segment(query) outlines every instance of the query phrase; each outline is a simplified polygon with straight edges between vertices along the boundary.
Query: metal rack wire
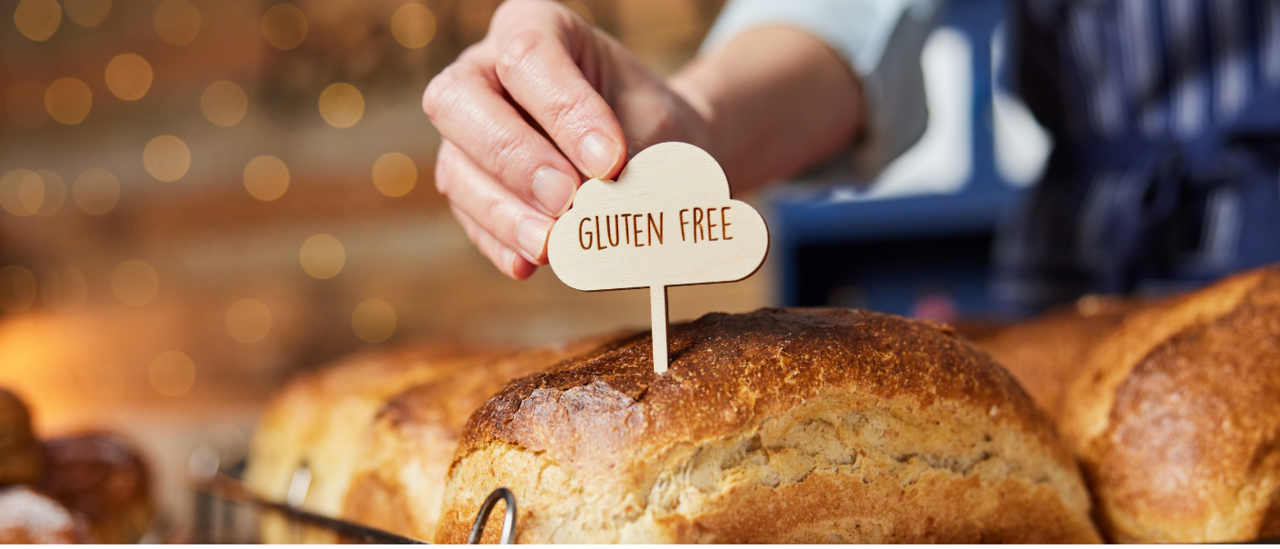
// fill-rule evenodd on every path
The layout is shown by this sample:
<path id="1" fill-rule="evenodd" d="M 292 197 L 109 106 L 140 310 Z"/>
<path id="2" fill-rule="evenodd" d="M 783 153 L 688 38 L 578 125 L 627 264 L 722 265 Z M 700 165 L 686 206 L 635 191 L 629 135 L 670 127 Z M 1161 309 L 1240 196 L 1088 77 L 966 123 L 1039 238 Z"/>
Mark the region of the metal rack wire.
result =
<path id="1" fill-rule="evenodd" d="M 256 518 L 255 514 L 265 511 L 278 513 L 299 530 L 303 527 L 318 528 L 333 534 L 344 542 L 378 544 L 425 544 L 426 542 L 348 521 L 314 513 L 300 508 L 310 486 L 311 472 L 305 465 L 295 469 L 285 502 L 270 501 L 257 495 L 238 478 L 243 469 L 242 465 L 226 469 L 218 467 L 217 462 L 199 454 L 192 455 L 193 486 L 196 499 L 192 541 L 198 543 L 243 543 L 257 541 L 252 533 L 247 533 L 243 524 Z M 500 543 L 509 544 L 514 542 L 517 514 L 516 498 L 509 489 L 502 487 L 491 492 L 478 510 L 468 540 L 469 545 L 479 543 L 492 512 L 500 500 L 506 504 Z M 204 474 L 198 474 L 201 465 L 212 466 L 204 468 Z"/>

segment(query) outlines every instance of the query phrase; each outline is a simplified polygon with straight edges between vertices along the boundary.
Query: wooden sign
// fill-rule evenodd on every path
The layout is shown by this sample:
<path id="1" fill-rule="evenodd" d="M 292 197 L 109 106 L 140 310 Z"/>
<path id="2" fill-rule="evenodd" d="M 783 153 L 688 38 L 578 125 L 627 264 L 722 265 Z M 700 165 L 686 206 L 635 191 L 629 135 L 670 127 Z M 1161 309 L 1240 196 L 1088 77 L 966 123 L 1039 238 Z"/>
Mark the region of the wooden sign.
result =
<path id="1" fill-rule="evenodd" d="M 651 294 L 654 370 L 660 374 L 668 369 L 666 334 L 668 319 L 666 288 L 672 286 L 738 281 L 751 275 L 763 264 L 768 248 L 768 229 L 761 215 L 746 203 L 731 199 L 728 181 L 718 163 L 707 153 L 694 145 L 672 142 L 651 146 L 634 157 L 615 181 L 591 179 L 577 190 L 572 207 L 556 222 L 550 233 L 547 252 L 550 265 L 558 277 L 569 286 L 584 291 L 649 288 Z"/>

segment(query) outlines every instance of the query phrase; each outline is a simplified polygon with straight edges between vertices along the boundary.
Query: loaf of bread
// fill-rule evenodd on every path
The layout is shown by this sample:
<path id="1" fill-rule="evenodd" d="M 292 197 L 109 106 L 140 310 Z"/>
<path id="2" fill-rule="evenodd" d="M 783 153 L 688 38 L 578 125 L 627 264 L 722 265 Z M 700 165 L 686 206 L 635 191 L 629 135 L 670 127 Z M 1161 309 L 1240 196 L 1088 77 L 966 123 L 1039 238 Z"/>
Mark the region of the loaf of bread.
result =
<path id="1" fill-rule="evenodd" d="M 431 540 L 443 500 L 445 478 L 462 430 L 471 414 L 512 379 L 554 368 L 557 363 L 582 353 L 616 344 L 625 338 L 621 335 L 610 335 L 524 351 L 485 357 L 465 370 L 409 389 L 390 400 L 379 412 L 373 426 L 367 453 L 361 458 L 343 509 L 344 518 L 399 534 L 425 540 Z"/>
<path id="2" fill-rule="evenodd" d="M 140 453 L 129 444 L 115 435 L 97 433 L 50 440 L 44 443 L 46 474 L 40 485 L 41 490 L 84 517 L 94 542 L 106 544 L 128 544 L 140 542 L 154 514 L 154 503 L 151 495 L 148 468 Z"/>
<path id="3" fill-rule="evenodd" d="M 596 338 L 524 351 L 445 344 L 427 344 L 357 355 L 291 381 L 266 409 L 254 436 L 245 481 L 259 496 L 284 503 L 296 469 L 306 465 L 311 475 L 302 508 L 322 515 L 350 519 L 407 536 L 429 538 L 439 509 L 445 474 L 460 431 L 470 413 L 512 378 L 541 370 L 601 344 L 605 339 Z M 265 517 L 261 529 L 264 542 L 338 542 L 331 532 L 288 524 L 281 517 Z M 403 400 L 417 402 L 415 424 L 394 424 L 392 418 L 404 406 L 394 405 L 379 416 L 379 411 L 399 393 L 421 385 L 424 389 L 406 394 Z"/>
<path id="4" fill-rule="evenodd" d="M 43 474 L 43 461 L 40 443 L 34 435 L 29 411 L 21 399 L 7 390 L 0 388 L 0 486 L 16 484 L 31 484 L 39 482 Z"/>
<path id="5" fill-rule="evenodd" d="M 670 371 L 653 373 L 651 341 L 646 335 L 578 358 L 552 372 L 524 377 L 506 386 L 469 419 L 451 466 L 435 542 L 465 542 L 478 507 L 491 490 L 505 485 L 518 500 L 517 542 L 1094 542 L 1099 539 L 1089 518 L 1089 497 L 1069 453 L 1058 442 L 1050 422 L 1012 378 L 985 354 L 944 327 L 882 314 L 843 309 L 767 309 L 744 315 L 713 314 L 670 329 Z M 489 527 L 485 539 L 497 539 L 499 527 Z"/>
<path id="6" fill-rule="evenodd" d="M 1090 351 L 1117 327 L 1126 316 L 1142 307 L 1145 302 L 1133 299 L 1099 296 L 1086 296 L 1073 303 L 1032 318 L 972 339 L 981 348 L 986 351 L 1011 373 L 1039 406 L 1052 417 L 1057 417 L 1062 397 L 1070 383 L 1085 366 L 1085 361 Z"/>
<path id="7" fill-rule="evenodd" d="M 1280 268 L 1268 267 L 1234 276 L 1205 288 L 1132 314 L 1090 354 L 1087 364 L 1064 398 L 1060 429 L 1082 464 L 1097 504 L 1100 526 L 1114 542 L 1220 542 L 1280 538 Z"/>
<path id="8" fill-rule="evenodd" d="M 285 502 L 296 471 L 303 466 L 311 473 L 301 506 L 308 511 L 331 517 L 339 517 L 352 477 L 356 460 L 367 444 L 368 428 L 374 415 L 387 399 L 404 389 L 471 367 L 477 357 L 493 351 L 445 343 L 426 343 L 385 350 L 380 349 L 352 355 L 318 370 L 299 375 L 290 380 L 264 410 L 252 440 L 245 481 L 256 494 L 271 501 Z M 292 526 L 279 516 L 265 515 L 260 526 L 263 541 L 269 543 L 338 542 L 329 531 Z"/>

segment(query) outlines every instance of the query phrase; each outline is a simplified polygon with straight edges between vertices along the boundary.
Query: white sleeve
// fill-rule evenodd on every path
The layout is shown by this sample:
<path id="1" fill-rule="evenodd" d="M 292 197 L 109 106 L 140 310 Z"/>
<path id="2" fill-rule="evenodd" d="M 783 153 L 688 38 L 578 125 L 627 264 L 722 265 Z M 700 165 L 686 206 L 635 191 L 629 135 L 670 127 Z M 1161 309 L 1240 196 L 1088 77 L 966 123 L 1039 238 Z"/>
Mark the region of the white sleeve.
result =
<path id="1" fill-rule="evenodd" d="M 752 28 L 770 25 L 789 25 L 808 32 L 823 40 L 849 63 L 860 78 L 868 114 L 867 127 L 848 157 L 856 177 L 869 180 L 895 158 L 913 145 L 925 131 L 928 115 L 920 57 L 923 46 L 934 25 L 942 0 L 730 0 L 711 29 L 700 50 L 703 55 L 714 52 L 737 35 Z"/>

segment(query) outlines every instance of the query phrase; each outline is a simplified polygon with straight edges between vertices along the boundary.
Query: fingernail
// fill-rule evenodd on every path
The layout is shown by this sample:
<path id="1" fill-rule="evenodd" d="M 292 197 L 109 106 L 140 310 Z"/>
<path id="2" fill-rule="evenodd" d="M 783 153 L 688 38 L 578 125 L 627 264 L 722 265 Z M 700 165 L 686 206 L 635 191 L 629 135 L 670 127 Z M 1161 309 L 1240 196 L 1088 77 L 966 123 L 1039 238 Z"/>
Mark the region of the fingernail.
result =
<path id="1" fill-rule="evenodd" d="M 613 141 L 598 133 L 591 133 L 580 144 L 580 157 L 589 175 L 594 178 L 606 177 L 619 160 L 620 152 L 617 146 Z"/>
<path id="2" fill-rule="evenodd" d="M 530 217 L 518 222 L 516 238 L 522 255 L 531 262 L 538 264 L 542 263 L 541 259 L 544 254 L 551 224 L 548 220 Z"/>
<path id="3" fill-rule="evenodd" d="M 535 173 L 532 184 L 532 190 L 534 195 L 543 206 L 546 213 L 554 217 L 559 217 L 569 208 L 577 187 L 576 182 L 563 172 L 549 167 L 543 167 Z"/>

